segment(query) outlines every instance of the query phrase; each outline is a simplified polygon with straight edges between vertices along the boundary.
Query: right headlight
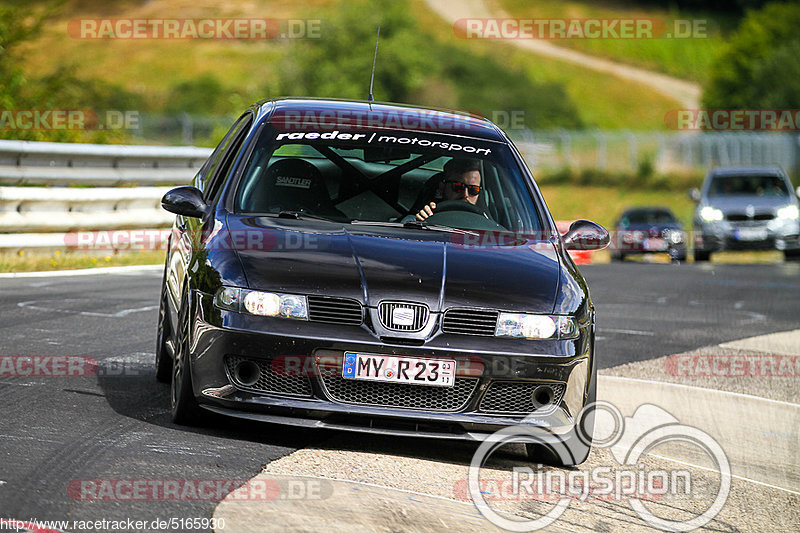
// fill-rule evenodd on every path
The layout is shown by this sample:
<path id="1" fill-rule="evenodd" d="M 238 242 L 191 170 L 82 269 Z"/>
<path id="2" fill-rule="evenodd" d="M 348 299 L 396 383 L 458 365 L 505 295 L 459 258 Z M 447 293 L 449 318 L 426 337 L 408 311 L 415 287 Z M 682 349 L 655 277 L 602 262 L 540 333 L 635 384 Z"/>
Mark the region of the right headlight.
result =
<path id="1" fill-rule="evenodd" d="M 685 233 L 680 230 L 674 229 L 669 232 L 668 236 L 670 241 L 674 244 L 679 244 L 685 240 Z"/>
<path id="2" fill-rule="evenodd" d="M 700 214 L 701 218 L 705 220 L 710 222 L 715 221 L 722 221 L 724 216 L 722 211 L 718 209 L 714 208 L 710 206 L 706 206 L 701 209 Z"/>
<path id="3" fill-rule="evenodd" d="M 777 218 L 781 219 L 792 220 L 797 220 L 800 216 L 800 211 L 796 205 L 790 205 L 784 207 L 777 210 Z"/>
<path id="4" fill-rule="evenodd" d="M 228 287 L 222 287 L 217 292 L 214 299 L 215 305 L 223 309 L 263 316 L 268 316 L 307 320 L 308 316 L 306 297 L 299 295 L 273 293 Z"/>

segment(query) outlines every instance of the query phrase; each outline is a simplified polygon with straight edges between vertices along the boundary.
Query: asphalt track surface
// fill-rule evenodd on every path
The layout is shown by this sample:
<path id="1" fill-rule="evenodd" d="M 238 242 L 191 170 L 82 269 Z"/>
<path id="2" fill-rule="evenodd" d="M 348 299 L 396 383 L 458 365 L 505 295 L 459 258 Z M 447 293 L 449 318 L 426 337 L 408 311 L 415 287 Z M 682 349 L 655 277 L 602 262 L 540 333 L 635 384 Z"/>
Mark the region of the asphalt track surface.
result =
<path id="1" fill-rule="evenodd" d="M 82 501 L 67 489 L 80 479 L 135 479 L 245 480 L 254 476 L 264 465 L 303 447 L 346 438 L 337 432 L 305 430 L 221 419 L 204 428 L 186 428 L 171 424 L 168 412 L 168 387 L 155 382 L 152 365 L 160 274 L 159 270 L 74 277 L 25 277 L 0 280 L 0 356 L 89 356 L 98 362 L 97 370 L 86 377 L 0 377 L 0 519 L 37 520 L 145 520 L 177 518 L 210 518 L 219 501 Z M 582 267 L 598 312 L 598 355 L 601 369 L 766 333 L 795 329 L 800 311 L 800 264 L 751 265 L 626 263 Z"/>

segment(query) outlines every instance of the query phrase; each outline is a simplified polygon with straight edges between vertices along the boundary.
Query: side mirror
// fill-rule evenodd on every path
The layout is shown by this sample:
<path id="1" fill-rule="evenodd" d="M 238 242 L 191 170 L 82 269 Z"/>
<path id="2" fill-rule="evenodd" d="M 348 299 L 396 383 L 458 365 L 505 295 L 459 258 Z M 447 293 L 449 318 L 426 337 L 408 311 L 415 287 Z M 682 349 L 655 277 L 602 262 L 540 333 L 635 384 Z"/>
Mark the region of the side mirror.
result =
<path id="1" fill-rule="evenodd" d="M 210 207 L 203 198 L 200 190 L 191 186 L 182 186 L 168 191 L 163 197 L 161 203 L 163 209 L 176 214 L 191 217 L 204 219 L 210 211 Z"/>
<path id="2" fill-rule="evenodd" d="M 593 222 L 585 220 L 577 220 L 571 224 L 570 228 L 562 237 L 564 245 L 567 250 L 599 250 L 608 246 L 610 240 L 608 231 L 601 226 Z"/>
<path id="3" fill-rule="evenodd" d="M 800 199 L 800 187 L 799 185 L 796 189 L 796 194 Z"/>
<path id="4" fill-rule="evenodd" d="M 689 192 L 689 196 L 692 200 L 693 202 L 698 203 L 699 203 L 701 199 L 701 194 L 698 188 L 692 188 Z"/>

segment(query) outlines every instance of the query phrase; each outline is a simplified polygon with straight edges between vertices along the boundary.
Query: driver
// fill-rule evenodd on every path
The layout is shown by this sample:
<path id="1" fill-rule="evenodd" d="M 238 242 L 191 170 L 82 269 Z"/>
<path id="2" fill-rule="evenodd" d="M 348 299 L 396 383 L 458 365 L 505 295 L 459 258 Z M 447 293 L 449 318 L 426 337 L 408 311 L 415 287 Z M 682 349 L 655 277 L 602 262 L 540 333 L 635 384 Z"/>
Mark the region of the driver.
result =
<path id="1" fill-rule="evenodd" d="M 476 205 L 481 189 L 481 164 L 479 160 L 473 159 L 459 159 L 453 158 L 444 165 L 444 179 L 439 183 L 436 198 L 445 201 L 460 200 Z M 432 216 L 437 204 L 432 200 L 416 214 L 416 220 L 423 221 Z"/>

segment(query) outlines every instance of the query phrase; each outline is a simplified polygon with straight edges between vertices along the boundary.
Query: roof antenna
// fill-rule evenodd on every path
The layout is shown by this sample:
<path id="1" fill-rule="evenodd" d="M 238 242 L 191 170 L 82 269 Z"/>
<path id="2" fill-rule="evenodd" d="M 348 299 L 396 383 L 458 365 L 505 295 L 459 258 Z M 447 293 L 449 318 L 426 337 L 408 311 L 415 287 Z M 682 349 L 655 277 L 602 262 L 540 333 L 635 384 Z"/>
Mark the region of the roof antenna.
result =
<path id="1" fill-rule="evenodd" d="M 373 61 L 370 83 L 369 91 L 368 100 L 367 100 L 370 105 L 374 101 L 373 90 L 373 85 L 377 54 L 378 46 L 380 31 L 380 26 L 378 26 L 376 39 L 376 43 Z"/>

